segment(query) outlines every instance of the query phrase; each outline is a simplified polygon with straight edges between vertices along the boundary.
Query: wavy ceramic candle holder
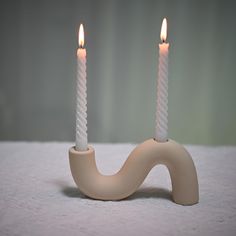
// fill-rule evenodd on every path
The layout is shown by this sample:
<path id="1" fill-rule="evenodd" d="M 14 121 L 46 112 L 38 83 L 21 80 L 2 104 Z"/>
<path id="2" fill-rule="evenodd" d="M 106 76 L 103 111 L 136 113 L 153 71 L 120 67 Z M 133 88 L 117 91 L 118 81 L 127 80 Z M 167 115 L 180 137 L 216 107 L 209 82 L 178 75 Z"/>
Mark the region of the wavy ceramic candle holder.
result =
<path id="1" fill-rule="evenodd" d="M 90 145 L 87 151 L 76 151 L 74 147 L 70 148 L 69 153 L 70 166 L 72 175 L 74 180 L 81 192 L 93 199 L 108 200 L 121 200 L 133 194 L 142 183 L 152 168 L 158 164 L 164 164 L 168 169 L 170 174 L 172 185 L 172 196 L 175 203 L 183 205 L 189 205 L 196 204 L 199 200 L 199 195 L 197 175 L 194 164 L 190 155 L 183 146 L 172 140 L 163 143 L 155 141 L 154 139 L 149 139 L 136 147 L 130 154 L 123 166 L 116 174 L 108 176 L 102 174 L 98 171 L 95 160 L 95 151 Z"/>

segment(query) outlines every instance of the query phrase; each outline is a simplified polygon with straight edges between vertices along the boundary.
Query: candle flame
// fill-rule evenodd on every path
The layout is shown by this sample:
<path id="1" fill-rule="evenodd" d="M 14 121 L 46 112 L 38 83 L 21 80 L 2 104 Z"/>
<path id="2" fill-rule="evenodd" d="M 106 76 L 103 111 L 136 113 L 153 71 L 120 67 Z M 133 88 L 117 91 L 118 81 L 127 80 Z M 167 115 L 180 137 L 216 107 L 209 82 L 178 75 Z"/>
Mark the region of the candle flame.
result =
<path id="1" fill-rule="evenodd" d="M 84 29 L 83 24 L 80 24 L 79 30 L 78 43 L 80 48 L 83 48 L 84 46 Z"/>
<path id="2" fill-rule="evenodd" d="M 163 42 L 165 42 L 167 37 L 167 22 L 166 18 L 164 18 L 162 24 L 161 30 L 160 37 Z"/>

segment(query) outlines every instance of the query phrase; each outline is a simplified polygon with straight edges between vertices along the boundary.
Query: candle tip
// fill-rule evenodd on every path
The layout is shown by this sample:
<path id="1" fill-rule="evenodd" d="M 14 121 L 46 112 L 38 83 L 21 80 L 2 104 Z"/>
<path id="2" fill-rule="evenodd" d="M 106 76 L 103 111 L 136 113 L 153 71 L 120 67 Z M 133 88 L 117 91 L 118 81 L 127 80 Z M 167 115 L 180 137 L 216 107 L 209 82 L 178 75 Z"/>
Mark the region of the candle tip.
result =
<path id="1" fill-rule="evenodd" d="M 165 42 L 167 37 L 167 21 L 165 17 L 162 22 L 161 30 L 160 37 L 162 42 Z"/>
<path id="2" fill-rule="evenodd" d="M 84 47 L 84 29 L 83 24 L 80 24 L 79 30 L 78 41 L 79 47 L 82 48 Z"/>

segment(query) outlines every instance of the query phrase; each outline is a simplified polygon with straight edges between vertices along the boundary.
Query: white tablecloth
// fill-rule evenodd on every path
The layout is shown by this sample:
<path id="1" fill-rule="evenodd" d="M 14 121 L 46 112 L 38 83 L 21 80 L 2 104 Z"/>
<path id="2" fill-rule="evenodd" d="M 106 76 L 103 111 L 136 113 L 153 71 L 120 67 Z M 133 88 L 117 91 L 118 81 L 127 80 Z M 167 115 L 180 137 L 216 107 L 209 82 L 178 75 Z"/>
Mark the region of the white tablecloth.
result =
<path id="1" fill-rule="evenodd" d="M 171 189 L 169 174 L 164 166 L 156 166 L 150 173 L 143 184 L 137 192 L 126 200 L 118 201 L 98 201 L 89 199 L 79 192 L 74 183 L 69 169 L 68 150 L 72 144 L 66 143 L 6 142 L 0 142 L 0 235 L 20 235 L 24 236 L 51 235 L 63 236 L 76 235 L 115 235 L 208 235 L 231 235 L 236 236 L 236 147 L 220 147 L 186 146 L 189 152 L 191 153 L 197 169 L 200 188 L 200 203 L 192 206 L 181 206 L 172 202 L 170 193 Z M 105 174 L 113 174 L 120 168 L 130 152 L 136 146 L 131 144 L 94 144 L 98 168 Z"/>

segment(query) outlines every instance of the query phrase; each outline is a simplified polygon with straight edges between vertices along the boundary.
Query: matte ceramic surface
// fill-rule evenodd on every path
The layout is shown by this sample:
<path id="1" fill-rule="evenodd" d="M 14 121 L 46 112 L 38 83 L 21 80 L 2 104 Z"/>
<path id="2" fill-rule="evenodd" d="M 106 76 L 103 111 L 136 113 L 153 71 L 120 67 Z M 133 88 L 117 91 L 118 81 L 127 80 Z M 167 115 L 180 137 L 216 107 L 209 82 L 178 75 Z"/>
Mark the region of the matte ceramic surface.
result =
<path id="1" fill-rule="evenodd" d="M 158 164 L 164 164 L 168 169 L 170 174 L 172 185 L 172 193 L 173 201 L 182 205 L 189 205 L 196 204 L 199 200 L 199 195 L 197 174 L 194 164 L 190 155 L 184 147 L 172 140 L 162 143 L 158 142 L 153 139 L 149 139 L 136 147 L 130 154 L 119 172 L 109 176 L 103 175 L 98 171 L 95 160 L 95 151 L 90 145 L 88 151 L 76 151 L 73 146 L 69 151 L 69 156 L 71 172 L 75 182 L 80 190 L 86 195 L 94 199 L 107 200 L 119 200 L 128 197 L 137 190 L 153 167 Z"/>

